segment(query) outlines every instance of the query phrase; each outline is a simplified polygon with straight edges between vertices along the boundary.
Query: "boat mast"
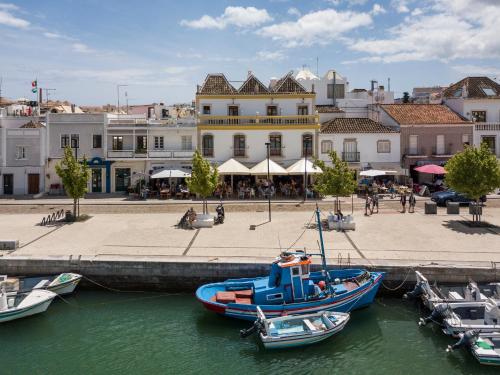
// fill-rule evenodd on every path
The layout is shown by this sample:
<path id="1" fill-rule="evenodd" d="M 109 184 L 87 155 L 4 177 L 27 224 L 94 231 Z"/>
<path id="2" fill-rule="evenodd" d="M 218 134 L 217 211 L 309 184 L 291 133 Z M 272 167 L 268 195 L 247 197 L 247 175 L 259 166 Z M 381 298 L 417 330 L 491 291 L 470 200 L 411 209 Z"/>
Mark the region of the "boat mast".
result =
<path id="1" fill-rule="evenodd" d="M 320 241 L 320 246 L 322 262 L 322 266 L 326 276 L 327 280 L 331 279 L 330 278 L 326 268 L 326 259 L 324 245 L 322 231 L 322 227 L 320 217 L 320 213 L 318 205 L 316 208 L 316 216 L 319 233 Z"/>

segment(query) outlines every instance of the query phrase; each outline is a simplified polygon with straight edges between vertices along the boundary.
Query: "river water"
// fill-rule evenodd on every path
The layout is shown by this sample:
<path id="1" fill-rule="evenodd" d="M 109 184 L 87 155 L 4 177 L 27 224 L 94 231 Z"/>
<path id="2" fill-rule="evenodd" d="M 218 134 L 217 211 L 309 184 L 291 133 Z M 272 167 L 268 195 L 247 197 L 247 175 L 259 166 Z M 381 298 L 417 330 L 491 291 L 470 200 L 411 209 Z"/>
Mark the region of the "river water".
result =
<path id="1" fill-rule="evenodd" d="M 449 354 L 445 353 L 446 345 L 456 341 L 441 334 L 437 326 L 418 327 L 419 305 L 395 299 L 379 299 L 370 307 L 352 313 L 351 321 L 339 335 L 314 346 L 284 351 L 267 351 L 260 346 L 255 336 L 244 339 L 239 338 L 239 330 L 248 327 L 249 323 L 221 317 L 204 310 L 191 294 L 169 295 L 154 293 L 117 293 L 93 291 L 78 291 L 75 295 L 67 298 L 67 303 L 57 299 L 45 314 L 0 325 L 0 374 L 72 374 L 272 374 L 418 374 L 498 374 L 500 369 L 480 366 L 467 351 L 462 350 Z"/>

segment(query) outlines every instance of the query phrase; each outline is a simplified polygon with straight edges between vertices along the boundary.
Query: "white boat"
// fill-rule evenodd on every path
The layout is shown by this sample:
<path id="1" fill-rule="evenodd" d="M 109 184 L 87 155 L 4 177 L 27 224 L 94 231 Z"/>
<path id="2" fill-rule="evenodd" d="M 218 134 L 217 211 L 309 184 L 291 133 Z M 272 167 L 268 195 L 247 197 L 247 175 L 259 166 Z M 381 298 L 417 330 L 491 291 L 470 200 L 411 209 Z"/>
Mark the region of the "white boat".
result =
<path id="1" fill-rule="evenodd" d="M 453 345 L 447 347 L 447 351 L 450 352 L 453 350 L 463 347 L 467 347 L 480 364 L 489 365 L 500 365 L 500 332 L 486 333 L 481 333 L 477 331 L 467 331 L 467 332 L 459 334 L 460 340 Z"/>
<path id="2" fill-rule="evenodd" d="M 47 290 L 36 290 L 26 293 L 7 293 L 3 287 L 0 289 L 0 323 L 22 318 L 33 315 L 45 312 L 57 294 Z"/>
<path id="3" fill-rule="evenodd" d="M 59 295 L 64 295 L 72 293 L 82 278 L 82 275 L 74 273 L 62 273 L 55 276 L 31 277 L 8 277 L 5 275 L 0 275 L 0 281 L 5 287 L 7 292 L 26 292 L 37 289 L 43 289 L 51 291 Z"/>
<path id="4" fill-rule="evenodd" d="M 321 311 L 316 313 L 303 315 L 293 315 L 267 319 L 261 309 L 257 306 L 258 318 L 254 326 L 247 330 L 240 331 L 243 337 L 258 330 L 260 339 L 266 349 L 278 349 L 302 346 L 313 344 L 324 340 L 334 335 L 342 330 L 349 320 L 351 314 L 347 313 L 325 311 Z"/>
<path id="5" fill-rule="evenodd" d="M 425 276 L 420 271 L 415 271 L 416 279 L 417 282 L 413 291 L 406 294 L 405 297 L 421 298 L 423 303 L 429 310 L 433 310 L 438 303 L 477 302 L 485 302 L 489 297 L 500 301 L 500 283 L 494 283 L 479 285 L 472 280 L 465 286 L 438 286 L 437 284 L 431 285 Z"/>
<path id="6" fill-rule="evenodd" d="M 483 302 L 461 302 L 449 304 L 437 304 L 429 317 L 421 319 L 419 324 L 424 325 L 429 322 L 433 321 L 442 325 L 445 334 L 457 337 L 461 333 L 472 330 L 483 333 L 487 333 L 500 331 L 500 301 L 489 298 Z"/>

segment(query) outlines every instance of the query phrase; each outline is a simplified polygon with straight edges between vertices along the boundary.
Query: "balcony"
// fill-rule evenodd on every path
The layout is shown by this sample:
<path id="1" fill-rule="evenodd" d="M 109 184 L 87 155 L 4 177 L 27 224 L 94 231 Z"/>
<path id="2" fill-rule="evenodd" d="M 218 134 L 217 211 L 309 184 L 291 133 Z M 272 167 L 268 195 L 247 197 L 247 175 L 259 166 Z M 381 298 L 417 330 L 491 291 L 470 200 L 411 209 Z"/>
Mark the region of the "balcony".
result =
<path id="1" fill-rule="evenodd" d="M 500 123 L 490 123 L 486 122 L 484 123 L 474 123 L 475 131 L 493 131 L 500 132 Z"/>
<path id="2" fill-rule="evenodd" d="M 342 160 L 346 162 L 360 162 L 360 152 L 342 152 Z"/>
<path id="3" fill-rule="evenodd" d="M 194 153 L 194 150 L 138 150 L 135 152 L 132 150 L 111 150 L 113 151 L 108 151 L 107 156 L 110 159 L 120 159 L 124 158 L 129 159 L 191 159 Z"/>
<path id="4" fill-rule="evenodd" d="M 447 147 L 445 147 L 442 149 L 438 149 L 437 147 L 433 147 L 432 150 L 432 156 L 441 157 L 449 157 L 453 156 L 452 148 L 451 145 Z"/>
<path id="5" fill-rule="evenodd" d="M 404 154 L 405 157 L 425 157 L 428 155 L 424 152 L 426 151 L 422 148 L 416 147 L 418 148 L 406 148 Z"/>
<path id="6" fill-rule="evenodd" d="M 246 148 L 235 148 L 234 147 L 233 152 L 234 157 L 245 157 L 246 155 Z"/>
<path id="7" fill-rule="evenodd" d="M 199 125 L 225 125 L 229 126 L 234 125 L 258 125 L 262 124 L 269 125 L 317 125 L 319 120 L 316 115 L 307 115 L 285 116 L 219 116 L 199 115 Z"/>
<path id="8" fill-rule="evenodd" d="M 146 119 L 113 119 L 109 120 L 108 124 L 108 128 L 113 129 L 118 129 L 123 128 L 128 129 L 139 128 L 141 129 L 154 127 L 157 128 L 159 127 L 164 128 L 184 128 L 195 127 L 196 123 L 194 118 L 183 118 L 175 119 L 171 118 L 169 119 L 158 120 Z"/>

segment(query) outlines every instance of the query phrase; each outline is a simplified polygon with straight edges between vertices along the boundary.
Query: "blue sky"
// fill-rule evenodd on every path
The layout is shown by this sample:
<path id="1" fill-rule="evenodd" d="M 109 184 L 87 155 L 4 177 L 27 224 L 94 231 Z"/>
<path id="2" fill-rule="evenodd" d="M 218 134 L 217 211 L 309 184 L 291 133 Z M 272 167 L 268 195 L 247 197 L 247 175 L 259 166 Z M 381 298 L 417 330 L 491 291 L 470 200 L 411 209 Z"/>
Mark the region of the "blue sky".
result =
<path id="1" fill-rule="evenodd" d="M 332 68 L 348 78 L 352 88 L 368 88 L 372 78 L 386 85 L 388 76 L 397 97 L 417 86 L 450 84 L 467 75 L 486 75 L 500 78 L 500 43 L 498 21 L 500 17 L 500 0 L 310 0 L 199 1 L 66 0 L 26 1 L 0 0 L 0 75 L 3 79 L 3 94 L 9 98 L 30 97 L 30 81 L 37 76 L 40 87 L 56 88 L 52 98 L 69 100 L 82 105 L 116 103 L 116 84 L 125 84 L 130 104 L 157 102 L 189 102 L 193 99 L 197 84 L 201 84 L 208 72 L 224 72 L 231 81 L 243 80 L 251 69 L 263 82 L 305 65 L 315 72 L 318 57 L 320 74 Z"/>

